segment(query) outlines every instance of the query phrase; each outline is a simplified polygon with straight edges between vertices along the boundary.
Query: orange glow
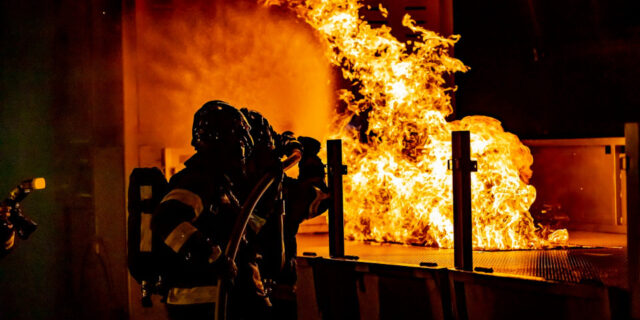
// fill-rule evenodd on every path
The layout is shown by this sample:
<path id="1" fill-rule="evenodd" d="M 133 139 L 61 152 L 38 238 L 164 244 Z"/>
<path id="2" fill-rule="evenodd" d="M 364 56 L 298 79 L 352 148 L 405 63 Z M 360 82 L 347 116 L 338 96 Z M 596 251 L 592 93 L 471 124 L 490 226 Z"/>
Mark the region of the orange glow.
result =
<path id="1" fill-rule="evenodd" d="M 245 107 L 260 111 L 278 131 L 292 130 L 298 134 L 321 137 L 327 136 L 334 99 L 335 85 L 327 80 L 333 78 L 330 63 L 326 60 L 321 42 L 316 39 L 312 29 L 285 10 L 269 9 L 249 1 L 172 1 L 162 4 L 146 1 L 136 2 L 135 34 L 137 38 L 135 52 L 135 106 L 138 110 L 137 128 L 138 146 L 181 148 L 189 146 L 191 128 L 194 112 L 207 101 L 215 99 L 224 100 L 239 108 Z"/>
<path id="2" fill-rule="evenodd" d="M 453 246 L 451 173 L 447 169 L 447 160 L 451 158 L 451 131 L 470 130 L 472 157 L 478 161 L 478 171 L 472 175 L 473 247 L 489 250 L 539 248 L 567 242 L 567 230 L 543 233 L 537 229 L 528 210 L 536 196 L 535 188 L 528 184 L 533 160 L 530 151 L 515 135 L 505 132 L 497 119 L 481 116 L 467 117 L 459 121 L 447 122 L 446 117 L 452 113 L 450 95 L 454 89 L 445 88 L 445 75 L 465 71 L 468 67 L 448 54 L 459 37 L 453 36 L 446 38 L 416 25 L 409 16 L 405 16 L 402 24 L 421 36 L 416 41 L 402 43 L 392 36 L 388 27 L 373 28 L 360 18 L 358 11 L 362 5 L 355 0 L 266 0 L 267 5 L 287 5 L 317 31 L 318 36 L 326 43 L 328 57 L 333 64 L 341 67 L 344 78 L 357 84 L 359 96 L 347 90 L 340 91 L 340 97 L 347 105 L 347 111 L 337 117 L 333 135 L 343 139 L 345 159 L 349 173 L 345 178 L 345 233 L 349 239 L 396 242 L 449 248 Z M 348 124 L 352 116 L 368 112 L 368 144 L 361 143 L 358 131 Z"/>

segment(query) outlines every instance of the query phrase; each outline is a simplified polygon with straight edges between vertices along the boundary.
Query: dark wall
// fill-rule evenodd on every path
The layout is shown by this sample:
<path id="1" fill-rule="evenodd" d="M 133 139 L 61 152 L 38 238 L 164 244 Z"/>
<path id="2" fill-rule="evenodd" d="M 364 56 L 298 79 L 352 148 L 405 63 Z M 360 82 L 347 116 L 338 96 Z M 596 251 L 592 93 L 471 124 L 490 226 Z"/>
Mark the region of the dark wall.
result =
<path id="1" fill-rule="evenodd" d="M 459 90 L 456 95 L 457 118 L 474 114 L 490 115 L 501 120 L 505 128 L 526 138 L 558 138 L 612 136 L 623 136 L 623 122 L 640 120 L 640 93 L 637 89 L 640 70 L 640 22 L 636 14 L 640 11 L 640 2 L 632 0 L 576 0 L 554 1 L 530 0 L 499 0 L 495 1 L 454 1 L 454 33 L 462 35 L 454 54 L 472 69 L 468 73 L 455 75 Z"/>
<path id="2" fill-rule="evenodd" d="M 54 131 L 50 106 L 54 98 L 51 87 L 54 62 L 51 57 L 53 45 L 54 31 L 48 28 L 54 19 L 48 12 L 51 6 L 15 1 L 11 3 L 3 1 L 0 7 L 1 16 L 0 103 L 0 192 L 3 197 L 23 179 L 38 176 L 46 177 L 49 183 L 57 183 L 50 178 L 53 171 Z M 57 309 L 64 291 L 64 266 L 57 262 L 57 257 L 63 254 L 62 245 L 64 238 L 60 232 L 64 220 L 58 214 L 60 207 L 56 204 L 54 195 L 49 189 L 31 194 L 23 203 L 25 213 L 38 222 L 41 226 L 28 242 L 19 242 L 15 251 L 0 261 L 0 317 L 6 319 L 20 318 L 27 319 L 43 319 L 62 311 Z"/>
<path id="3" fill-rule="evenodd" d="M 30 195 L 24 202 L 24 212 L 39 223 L 39 228 L 28 241 L 19 241 L 14 251 L 0 261 L 0 319 L 116 319 L 125 317 L 127 312 L 124 191 L 122 108 L 121 15 L 120 3 L 111 1 L 4 1 L 0 6 L 1 17 L 0 120 L 0 192 L 7 192 L 23 179 L 40 175 L 47 179 L 47 188 Z"/>

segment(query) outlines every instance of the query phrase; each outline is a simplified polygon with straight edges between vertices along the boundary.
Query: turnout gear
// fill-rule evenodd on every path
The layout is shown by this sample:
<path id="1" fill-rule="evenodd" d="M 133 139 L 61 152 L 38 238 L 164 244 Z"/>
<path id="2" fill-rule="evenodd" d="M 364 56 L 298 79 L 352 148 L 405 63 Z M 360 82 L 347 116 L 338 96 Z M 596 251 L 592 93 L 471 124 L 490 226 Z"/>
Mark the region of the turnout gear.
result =
<path id="1" fill-rule="evenodd" d="M 297 250 L 295 236 L 301 223 L 306 219 L 314 217 L 327 210 L 329 197 L 324 179 L 324 165 L 317 155 L 321 146 L 319 141 L 308 137 L 296 137 L 289 131 L 277 134 L 262 115 L 254 111 L 242 109 L 252 128 L 251 133 L 255 142 L 255 152 L 247 166 L 254 172 L 262 172 L 275 160 L 296 150 L 303 150 L 299 165 L 299 177 L 295 179 L 285 176 L 281 183 L 272 187 L 271 193 L 265 196 L 253 215 L 261 218 L 260 228 L 251 228 L 257 241 L 250 241 L 263 258 L 259 260 L 260 271 L 265 283 L 265 290 L 269 293 L 269 301 L 273 304 L 271 312 L 273 319 L 296 319 L 296 309 L 295 284 L 297 280 L 295 259 Z"/>
<path id="2" fill-rule="evenodd" d="M 280 176 L 263 197 L 255 210 L 249 222 L 250 231 L 248 235 L 256 251 L 261 254 L 260 267 L 261 271 L 268 275 L 276 272 L 281 269 L 284 262 L 283 217 L 285 213 L 282 184 L 284 176 Z M 294 146 L 300 146 L 291 133 L 286 136 L 277 134 L 266 118 L 256 111 L 246 109 L 242 109 L 252 128 L 251 133 L 255 142 L 255 152 L 248 164 L 249 170 L 254 177 L 259 177 L 275 166 L 282 166 L 279 158 L 293 153 Z M 268 250 L 268 254 L 263 253 Z"/>
<path id="3" fill-rule="evenodd" d="M 284 320 L 297 318 L 296 285 L 297 280 L 296 265 L 297 248 L 296 235 L 300 225 L 304 220 L 314 218 L 327 210 L 329 205 L 329 194 L 324 178 L 325 177 L 324 166 L 317 154 L 320 150 L 320 144 L 316 139 L 305 137 L 298 137 L 297 141 L 303 145 L 303 153 L 302 158 L 298 165 L 299 169 L 299 174 L 297 179 L 286 177 L 283 182 L 283 186 L 286 212 L 283 221 L 284 265 L 276 272 L 264 275 L 270 283 L 271 299 L 273 305 L 272 314 L 274 319 L 280 319 Z M 265 251 L 265 256 L 269 255 Z"/>
<path id="4" fill-rule="evenodd" d="M 217 318 L 220 314 L 215 311 L 226 304 L 224 297 L 229 297 L 227 316 L 232 319 L 267 319 L 271 312 L 271 303 L 268 297 L 269 287 L 294 287 L 295 282 L 282 274 L 295 274 L 295 235 L 299 221 L 321 212 L 323 205 L 321 199 L 325 189 L 323 164 L 315 154 L 301 158 L 308 164 L 300 167 L 304 180 L 285 179 L 283 169 L 300 161 L 300 151 L 305 143 L 310 145 L 309 150 L 317 149 L 312 139 L 298 141 L 290 131 L 278 135 L 265 118 L 257 112 L 244 109 L 240 111 L 221 101 L 210 101 L 195 113 L 192 134 L 192 144 L 198 152 L 185 163 L 185 168 L 172 177 L 165 192 L 152 192 L 152 205 L 157 206 L 150 221 L 152 252 L 163 252 L 155 257 L 157 266 L 161 265 L 167 308 L 172 319 L 191 318 Z M 129 248 L 134 255 L 143 253 L 141 242 L 149 236 L 141 231 L 139 238 L 133 237 L 138 246 Z M 284 213 L 285 206 L 295 212 L 289 219 Z M 130 224 L 137 230 L 142 230 L 143 219 L 140 213 L 140 225 Z M 142 191 L 132 192 L 140 196 L 138 202 L 142 204 Z M 284 245 L 292 239 L 294 246 Z M 132 188 L 140 190 L 141 182 Z M 296 227 L 285 227 L 288 222 Z M 286 155 L 286 161 L 279 161 Z"/>
<path id="5" fill-rule="evenodd" d="M 172 252 L 171 259 L 166 259 L 169 266 L 167 274 L 168 295 L 166 303 L 172 315 L 176 308 L 183 310 L 185 306 L 195 306 L 187 313 L 202 312 L 202 318 L 214 311 L 217 303 L 223 304 L 222 295 L 227 293 L 230 299 L 228 314 L 231 319 L 260 319 L 265 317 L 268 311 L 269 304 L 257 264 L 258 254 L 251 245 L 250 234 L 240 242 L 240 249 L 234 264 L 229 258 L 234 256 L 231 252 L 221 253 L 221 248 L 233 248 L 230 241 L 237 224 L 240 212 L 246 212 L 245 201 L 239 212 L 239 199 L 249 199 L 253 196 L 258 202 L 263 192 L 256 193 L 255 188 L 247 195 L 240 181 L 232 181 L 224 172 L 220 171 L 198 153 L 185 163 L 186 168 L 173 176 L 170 182 L 170 191 L 163 199 L 152 220 L 152 230 Z M 231 288 L 227 290 L 221 290 L 222 286 Z M 235 281 L 235 285 L 231 286 L 227 284 Z"/>
<path id="6" fill-rule="evenodd" d="M 153 236 L 168 253 L 162 262 L 166 267 L 167 307 L 171 318 L 178 319 L 185 315 L 195 318 L 210 318 L 220 306 L 224 306 L 224 296 L 229 296 L 229 317 L 235 319 L 259 319 L 264 317 L 268 302 L 257 266 L 257 254 L 247 240 L 250 236 L 242 237 L 236 259 L 232 260 L 235 255 L 225 251 L 231 243 L 232 232 L 241 236 L 244 232 L 244 223 L 239 223 L 239 214 L 247 211 L 245 200 L 252 197 L 258 201 L 263 192 L 256 193 L 252 188 L 257 179 L 252 170 L 247 170 L 247 160 L 254 155 L 254 143 L 251 134 L 251 127 L 242 113 L 233 107 L 221 101 L 211 101 L 202 106 L 195 114 L 192 135 L 192 144 L 198 152 L 185 163 L 185 168 L 171 178 L 166 195 L 162 198 L 152 218 L 151 227 Z"/>
<path id="7" fill-rule="evenodd" d="M 216 302 L 217 294 L 214 288 L 217 277 L 233 278 L 235 273 L 235 265 L 222 256 L 222 250 L 228 242 L 230 230 L 235 220 L 237 207 L 239 202 L 236 194 L 243 194 L 233 182 L 208 159 L 198 153 L 185 163 L 186 168 L 172 177 L 169 184 L 169 191 L 162 200 L 152 219 L 151 227 L 154 234 L 170 253 L 165 262 L 168 267 L 166 283 L 169 288 L 167 305 L 186 305 Z"/>

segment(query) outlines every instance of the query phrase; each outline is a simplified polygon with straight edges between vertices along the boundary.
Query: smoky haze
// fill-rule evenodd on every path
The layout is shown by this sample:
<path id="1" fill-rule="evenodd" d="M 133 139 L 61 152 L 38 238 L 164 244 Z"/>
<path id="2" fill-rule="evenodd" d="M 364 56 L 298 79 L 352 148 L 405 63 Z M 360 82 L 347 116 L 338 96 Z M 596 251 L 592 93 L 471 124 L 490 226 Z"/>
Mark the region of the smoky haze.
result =
<path id="1" fill-rule="evenodd" d="M 194 4 L 171 4 L 167 7 L 142 2 L 136 9 L 137 63 L 136 69 L 138 120 L 138 145 L 150 145 L 181 148 L 189 146 L 191 127 L 194 112 L 207 101 L 217 99 L 226 101 L 239 108 L 244 107 L 260 111 L 271 123 L 277 131 L 291 130 L 300 135 L 307 135 L 322 139 L 326 135 L 335 100 L 334 93 L 335 82 L 331 67 L 324 55 L 324 49 L 308 26 L 289 13 L 262 7 L 250 1 L 228 2 L 219 1 L 207 2 L 201 1 Z"/>

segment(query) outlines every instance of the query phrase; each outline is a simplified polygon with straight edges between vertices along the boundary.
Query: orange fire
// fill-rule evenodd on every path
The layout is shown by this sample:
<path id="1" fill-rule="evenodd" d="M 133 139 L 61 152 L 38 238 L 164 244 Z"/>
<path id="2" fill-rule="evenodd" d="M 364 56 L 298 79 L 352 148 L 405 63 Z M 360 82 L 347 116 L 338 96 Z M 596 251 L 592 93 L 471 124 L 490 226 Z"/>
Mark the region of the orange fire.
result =
<path id="1" fill-rule="evenodd" d="M 327 43 L 327 55 L 332 63 L 342 68 L 343 77 L 358 85 L 358 97 L 349 90 L 341 90 L 340 97 L 347 105 L 347 112 L 338 116 L 333 136 L 343 139 L 345 159 L 349 173 L 345 178 L 345 234 L 351 239 L 424 245 L 448 248 L 453 246 L 451 171 L 447 171 L 447 160 L 451 158 L 451 131 L 470 130 L 472 157 L 478 161 L 478 171 L 472 175 L 473 247 L 490 250 L 537 248 L 566 243 L 568 236 L 566 230 L 538 231 L 528 210 L 535 198 L 535 188 L 528 184 L 533 160 L 529 149 L 513 134 L 504 132 L 498 120 L 482 116 L 473 116 L 447 123 L 446 117 L 452 113 L 450 94 L 454 89 L 445 87 L 445 75 L 468 70 L 464 63 L 448 55 L 459 37 L 453 36 L 446 38 L 416 25 L 408 15 L 403 18 L 403 25 L 420 35 L 417 40 L 404 43 L 392 36 L 388 27 L 373 28 L 359 17 L 359 9 L 363 6 L 356 0 L 266 0 L 267 5 L 287 5 L 316 30 Z M 361 115 L 365 112 L 368 116 L 367 143 L 362 143 L 359 131 L 350 121 L 353 115 Z M 380 11 L 386 16 L 386 10 L 380 6 Z"/>

